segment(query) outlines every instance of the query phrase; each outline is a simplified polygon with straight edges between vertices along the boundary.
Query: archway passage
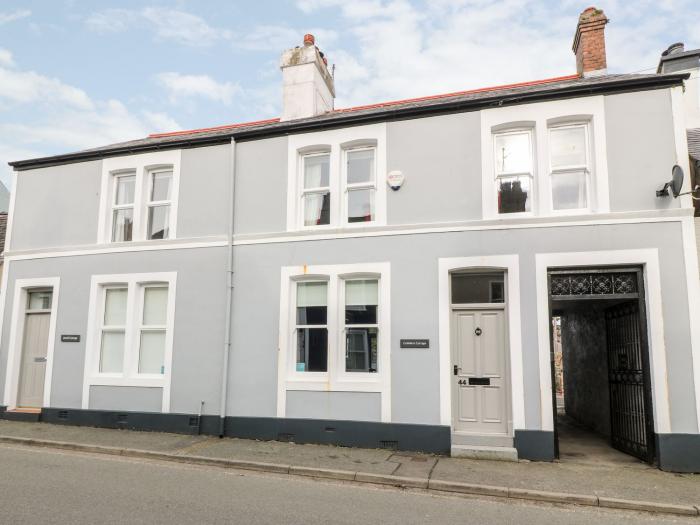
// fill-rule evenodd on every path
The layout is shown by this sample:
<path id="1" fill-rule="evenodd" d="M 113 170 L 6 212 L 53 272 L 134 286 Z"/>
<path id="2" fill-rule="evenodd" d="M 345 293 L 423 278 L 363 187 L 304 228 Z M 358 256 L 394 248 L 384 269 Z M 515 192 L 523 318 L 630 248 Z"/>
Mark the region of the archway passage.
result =
<path id="1" fill-rule="evenodd" d="M 556 269 L 549 272 L 553 401 L 556 415 L 555 424 L 557 455 L 560 459 L 621 464 L 633 464 L 640 460 L 651 464 L 655 457 L 650 382 L 648 345 L 646 331 L 642 270 L 638 268 L 591 268 L 585 269 Z"/>

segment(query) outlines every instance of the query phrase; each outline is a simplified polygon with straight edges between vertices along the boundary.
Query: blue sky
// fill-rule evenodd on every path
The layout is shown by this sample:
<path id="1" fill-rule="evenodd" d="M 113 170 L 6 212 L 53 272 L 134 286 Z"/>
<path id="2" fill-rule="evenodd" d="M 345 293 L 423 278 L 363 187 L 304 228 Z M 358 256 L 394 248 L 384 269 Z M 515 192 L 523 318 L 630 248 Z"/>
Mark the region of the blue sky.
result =
<path id="1" fill-rule="evenodd" d="M 143 136 L 151 132 L 195 128 L 278 116 L 281 98 L 278 59 L 283 49 L 300 44 L 304 32 L 314 32 L 320 47 L 336 67 L 337 107 L 341 107 L 574 73 L 575 64 L 571 46 L 577 16 L 591 1 L 483 0 L 388 0 L 190 1 L 0 0 L 0 180 L 9 185 L 8 161 L 78 150 Z M 700 47 L 700 3 L 696 0 L 605 0 L 598 3 L 611 20 L 606 32 L 609 70 L 616 73 L 654 69 L 661 51 L 675 41 L 685 41 L 687 49 Z"/>

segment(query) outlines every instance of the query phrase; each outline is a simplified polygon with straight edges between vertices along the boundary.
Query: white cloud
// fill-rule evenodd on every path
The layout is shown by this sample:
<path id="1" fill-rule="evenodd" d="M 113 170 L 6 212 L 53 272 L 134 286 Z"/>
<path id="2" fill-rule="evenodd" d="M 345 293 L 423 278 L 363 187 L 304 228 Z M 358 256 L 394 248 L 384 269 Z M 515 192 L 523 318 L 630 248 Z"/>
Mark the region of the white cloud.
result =
<path id="1" fill-rule="evenodd" d="M 36 103 L 59 102 L 78 109 L 92 109 L 93 103 L 85 92 L 78 88 L 68 85 L 57 79 L 44 76 L 32 71 L 18 71 L 0 67 L 0 99 L 15 103 Z"/>
<path id="2" fill-rule="evenodd" d="M 227 105 L 231 104 L 235 95 L 241 92 L 241 88 L 237 83 L 227 82 L 218 82 L 209 76 L 205 75 L 185 75 L 174 72 L 159 73 L 156 77 L 157 81 L 167 90 L 171 101 L 176 102 L 181 99 L 185 98 L 198 97 L 207 99 Z"/>
<path id="3" fill-rule="evenodd" d="M 8 50 L 0 48 L 0 67 L 4 66 L 6 67 L 10 67 L 14 66 L 14 62 L 12 53 Z"/>
<path id="4" fill-rule="evenodd" d="M 432 94 L 565 75 L 575 72 L 575 60 L 571 48 L 578 14 L 583 8 L 577 0 L 564 0 L 558 3 L 545 3 L 538 0 L 433 0 L 419 4 L 403 0 L 296 0 L 297 9 L 308 15 L 341 17 L 333 24 L 344 26 L 343 40 L 322 46 L 330 63 L 336 65 L 337 107 Z M 690 20 L 696 21 L 700 15 L 700 4 L 695 0 L 641 0 L 635 3 L 624 0 L 608 0 L 603 7 L 611 21 L 606 30 L 608 65 L 611 72 L 633 71 L 654 67 L 662 50 L 671 43 L 680 39 L 679 33 L 700 36 L 700 30 L 692 27 Z M 680 24 L 674 13 L 684 13 Z"/>
<path id="5" fill-rule="evenodd" d="M 212 45 L 218 41 L 230 39 L 231 35 L 230 30 L 217 28 L 210 25 L 201 17 L 181 10 L 156 7 L 149 7 L 138 10 L 120 9 L 108 9 L 92 14 L 85 19 L 85 23 L 90 30 L 99 33 L 115 33 L 143 27 L 152 28 L 154 37 L 158 40 L 174 41 L 184 45 L 196 47 L 204 47 Z"/>
<path id="6" fill-rule="evenodd" d="M 17 10 L 10 12 L 4 13 L 0 11 L 0 25 L 1 25 L 15 21 L 31 16 L 31 11 L 26 9 Z"/>
<path id="7" fill-rule="evenodd" d="M 339 34 L 335 31 L 322 28 L 309 28 L 305 30 L 293 28 L 289 26 L 271 25 L 259 25 L 252 28 L 247 32 L 236 36 L 232 39 L 234 47 L 245 50 L 258 51 L 268 51 L 278 53 L 293 46 L 302 44 L 304 33 L 310 33 L 315 36 L 318 46 L 327 45 L 337 40 Z"/>

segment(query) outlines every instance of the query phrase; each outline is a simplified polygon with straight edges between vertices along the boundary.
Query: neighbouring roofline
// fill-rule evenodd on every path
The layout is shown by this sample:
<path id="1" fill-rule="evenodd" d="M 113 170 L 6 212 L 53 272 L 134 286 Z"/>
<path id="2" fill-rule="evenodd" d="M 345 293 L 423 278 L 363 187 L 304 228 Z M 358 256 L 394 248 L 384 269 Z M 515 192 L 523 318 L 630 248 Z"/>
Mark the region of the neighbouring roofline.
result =
<path id="1" fill-rule="evenodd" d="M 473 111 L 495 107 L 577 97 L 660 89 L 680 85 L 689 78 L 688 72 L 658 75 L 614 75 L 592 79 L 579 79 L 573 76 L 461 92 L 343 109 L 315 117 L 282 122 L 277 119 L 209 128 L 201 130 L 155 134 L 145 139 L 67 154 L 10 162 L 10 166 L 19 171 L 152 151 L 198 147 L 229 143 L 231 139 L 245 141 L 318 130 L 361 125 L 383 121 L 394 121 L 443 114 Z"/>

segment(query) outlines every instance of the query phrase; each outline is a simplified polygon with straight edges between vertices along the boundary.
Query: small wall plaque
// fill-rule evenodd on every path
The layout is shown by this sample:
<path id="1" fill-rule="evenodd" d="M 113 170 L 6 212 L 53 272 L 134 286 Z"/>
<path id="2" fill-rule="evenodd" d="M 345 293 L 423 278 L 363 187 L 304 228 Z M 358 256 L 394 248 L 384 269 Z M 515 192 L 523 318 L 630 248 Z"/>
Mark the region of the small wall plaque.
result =
<path id="1" fill-rule="evenodd" d="M 400 339 L 400 348 L 429 348 L 429 339 Z"/>
<path id="2" fill-rule="evenodd" d="M 80 342 L 80 335 L 76 335 L 62 334 L 61 337 L 61 342 L 66 342 L 73 343 Z"/>

